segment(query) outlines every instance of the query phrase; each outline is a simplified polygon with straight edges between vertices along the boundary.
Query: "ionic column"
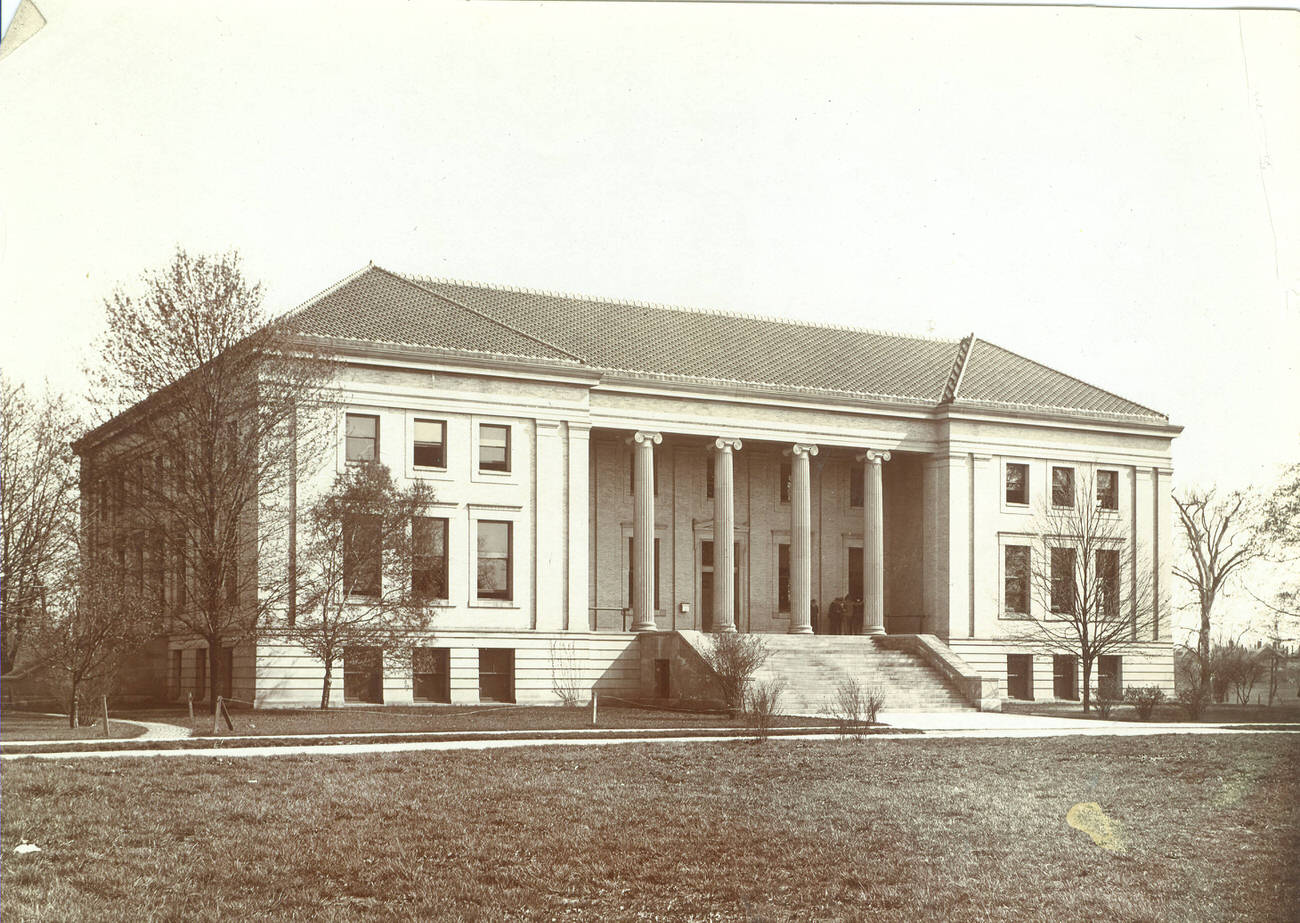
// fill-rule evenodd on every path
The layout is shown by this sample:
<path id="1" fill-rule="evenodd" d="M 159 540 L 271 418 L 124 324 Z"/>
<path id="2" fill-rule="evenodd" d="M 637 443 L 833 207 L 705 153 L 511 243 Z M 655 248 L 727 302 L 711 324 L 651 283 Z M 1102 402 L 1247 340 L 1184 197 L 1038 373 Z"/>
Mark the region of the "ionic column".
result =
<path id="1" fill-rule="evenodd" d="M 741 449 L 742 444 L 740 439 L 718 438 L 714 440 L 714 498 L 715 502 L 714 525 L 714 537 L 713 632 L 724 633 L 736 631 L 734 587 L 734 506 L 733 451 Z"/>
<path id="2" fill-rule="evenodd" d="M 864 579 L 864 632 L 870 635 L 884 633 L 883 579 L 883 502 L 882 463 L 890 458 L 889 451 L 869 450 L 859 457 L 865 463 L 864 478 L 865 493 L 864 502 L 864 552 L 863 557 Z"/>
<path id="3" fill-rule="evenodd" d="M 808 444 L 794 444 L 790 450 L 791 460 L 791 538 L 789 566 L 790 570 L 791 616 L 790 633 L 812 634 L 811 611 L 812 542 L 811 537 L 810 457 L 818 454 L 818 446 Z"/>
<path id="4" fill-rule="evenodd" d="M 658 432 L 638 432 L 634 433 L 634 558 L 631 563 L 633 570 L 633 623 L 630 630 L 638 632 L 656 630 L 654 599 L 654 555 L 655 521 L 654 498 L 654 446 L 662 442 L 662 436 Z"/>

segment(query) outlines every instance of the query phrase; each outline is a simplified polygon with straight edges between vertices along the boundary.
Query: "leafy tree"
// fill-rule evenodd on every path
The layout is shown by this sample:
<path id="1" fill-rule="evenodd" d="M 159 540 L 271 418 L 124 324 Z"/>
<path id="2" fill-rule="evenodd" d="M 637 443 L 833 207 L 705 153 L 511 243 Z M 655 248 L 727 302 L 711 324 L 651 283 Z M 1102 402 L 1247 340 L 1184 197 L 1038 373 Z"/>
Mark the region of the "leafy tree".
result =
<path id="1" fill-rule="evenodd" d="M 34 399 L 23 386 L 0 374 L 0 538 L 3 542 L 0 579 L 0 672 L 10 673 L 44 605 L 48 594 L 75 552 L 75 544 L 70 541 L 76 516 L 77 471 L 69 443 L 79 426 L 65 399 L 48 391 Z"/>
<path id="2" fill-rule="evenodd" d="M 390 653 L 409 647 L 410 635 L 428 625 L 430 600 L 445 597 L 445 588 L 434 583 L 438 577 L 424 568 L 417 534 L 419 518 L 433 500 L 433 491 L 421 481 L 403 489 L 396 486 L 386 466 L 374 462 L 350 466 L 335 479 L 332 489 L 313 504 L 308 514 L 306 545 L 298 558 L 301 607 L 288 634 L 325 667 L 320 708 L 328 709 L 333 667 L 350 646 L 377 648 Z"/>
<path id="3" fill-rule="evenodd" d="M 1213 606 L 1231 576 L 1262 555 L 1262 548 L 1259 537 L 1250 520 L 1249 495 L 1243 491 L 1235 491 L 1220 497 L 1214 489 L 1186 491 L 1182 496 L 1175 494 L 1173 500 L 1178 510 L 1189 565 L 1175 565 L 1174 574 L 1190 585 L 1196 595 L 1200 616 L 1196 657 L 1200 667 L 1200 683 L 1203 687 L 1211 682 L 1211 635 Z"/>
<path id="4" fill-rule="evenodd" d="M 1161 601 L 1155 597 L 1150 567 L 1132 568 L 1132 548 L 1125 521 L 1099 504 L 1091 476 L 1077 477 L 1070 504 L 1047 503 L 1034 514 L 1029 558 L 1020 574 L 1008 576 L 1021 581 L 1032 612 L 1022 614 L 1018 635 L 1048 653 L 1077 656 L 1082 672 L 1082 702 L 1085 713 L 1092 709 L 1092 672 L 1100 657 L 1125 653 L 1152 639 Z M 1137 549 L 1139 561 L 1144 557 L 1141 547 Z"/>
<path id="5" fill-rule="evenodd" d="M 290 603 L 296 536 L 291 527 L 297 477 L 315 464 L 329 435 L 328 415 L 319 411 L 321 391 L 330 378 L 330 363 L 304 349 L 289 320 L 269 321 L 262 309 L 262 288 L 245 279 L 237 253 L 196 257 L 179 248 L 167 268 L 146 274 L 136 290 L 116 289 L 106 302 L 107 330 L 100 343 L 89 397 L 108 420 L 78 443 L 85 473 L 102 507 L 95 521 L 103 544 L 121 559 L 129 549 L 138 566 L 171 573 L 168 601 L 173 628 L 205 639 L 209 655 L 210 702 L 214 702 L 221 682 L 221 646 L 257 637 L 271 615 Z"/>

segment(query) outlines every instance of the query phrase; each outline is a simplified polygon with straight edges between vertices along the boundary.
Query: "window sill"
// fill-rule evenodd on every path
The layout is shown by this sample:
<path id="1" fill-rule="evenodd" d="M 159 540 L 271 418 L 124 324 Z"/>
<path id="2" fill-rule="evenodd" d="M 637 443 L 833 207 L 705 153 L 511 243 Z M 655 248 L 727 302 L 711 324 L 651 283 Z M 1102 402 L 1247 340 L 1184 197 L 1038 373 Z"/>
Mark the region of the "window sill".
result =
<path id="1" fill-rule="evenodd" d="M 475 597 L 470 600 L 469 605 L 472 608 L 499 609 L 520 609 L 521 607 L 516 601 L 512 600 L 486 599 L 482 599 Z"/>

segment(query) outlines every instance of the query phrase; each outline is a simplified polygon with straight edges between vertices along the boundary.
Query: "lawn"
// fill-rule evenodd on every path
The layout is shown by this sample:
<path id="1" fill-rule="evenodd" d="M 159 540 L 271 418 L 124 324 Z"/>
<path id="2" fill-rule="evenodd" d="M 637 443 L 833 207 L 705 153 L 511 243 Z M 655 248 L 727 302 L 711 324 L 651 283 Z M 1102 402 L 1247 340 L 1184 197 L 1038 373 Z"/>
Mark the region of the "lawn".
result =
<path id="1" fill-rule="evenodd" d="M 104 740 L 102 725 L 69 728 L 67 716 L 47 716 L 6 710 L 0 716 L 0 741 L 27 741 Z M 109 727 L 112 738 L 132 738 L 144 733 L 145 729 L 139 726 L 110 719 Z"/>
<path id="2" fill-rule="evenodd" d="M 1199 723 L 1232 724 L 1275 724 L 1300 722 L 1300 703 L 1287 702 L 1271 706 L 1222 703 L 1207 706 L 1198 719 Z M 1081 703 L 1055 702 L 1028 702 L 1003 700 L 1003 710 L 1008 713 L 1062 717 L 1102 719 L 1095 707 L 1088 715 L 1083 714 Z M 1169 723 L 1185 722 L 1189 720 L 1186 711 L 1176 703 L 1167 702 L 1156 707 L 1151 718 L 1152 722 Z M 1138 721 L 1135 707 L 1126 704 L 1114 707 L 1109 720 Z"/>
<path id="3" fill-rule="evenodd" d="M 308 734 L 383 733 L 415 733 L 436 731 L 559 730 L 592 728 L 590 707 L 534 706 L 486 706 L 412 707 L 392 706 L 367 708 L 231 710 L 232 732 L 221 722 L 220 733 L 265 736 Z M 609 729 L 634 728 L 687 728 L 744 727 L 743 716 L 599 706 L 597 727 Z M 196 715 L 192 722 L 185 711 L 154 711 L 132 713 L 144 720 L 167 722 L 190 728 L 195 735 L 211 735 L 213 727 L 212 715 Z M 834 723 L 824 718 L 783 717 L 776 721 L 780 726 L 822 726 Z"/>
<path id="4" fill-rule="evenodd" d="M 0 916 L 14 920 L 261 919 L 537 919 L 1292 920 L 1300 899 L 1300 749 L 1291 735 L 1236 735 L 1230 737 L 1066 738 L 1041 740 L 753 742 L 258 759 L 170 758 L 55 763 L 22 760 L 4 763 Z M 1112 850 L 1066 822 L 1072 806 L 1095 802 L 1104 816 L 1087 824 Z M 12 850 L 26 837 L 43 851 L 21 857 Z"/>

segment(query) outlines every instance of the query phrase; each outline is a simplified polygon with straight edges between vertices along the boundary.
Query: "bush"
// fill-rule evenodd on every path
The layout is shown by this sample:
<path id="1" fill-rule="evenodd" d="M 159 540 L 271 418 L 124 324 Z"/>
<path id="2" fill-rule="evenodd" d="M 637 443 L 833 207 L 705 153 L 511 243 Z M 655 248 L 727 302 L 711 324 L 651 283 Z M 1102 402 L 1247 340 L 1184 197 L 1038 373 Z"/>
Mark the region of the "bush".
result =
<path id="1" fill-rule="evenodd" d="M 1128 686 L 1125 691 L 1125 701 L 1135 706 L 1138 718 L 1142 721 L 1149 721 L 1156 706 L 1165 700 L 1164 691 L 1158 686 L 1151 685 L 1142 687 Z"/>
<path id="2" fill-rule="evenodd" d="M 747 727 L 751 728 L 760 742 L 766 739 L 779 709 L 779 702 L 782 692 L 782 684 L 778 679 L 753 685 L 746 697 L 745 722 Z"/>
<path id="3" fill-rule="evenodd" d="M 1190 721 L 1197 721 L 1209 703 L 1209 696 L 1205 689 L 1198 688 L 1187 688 L 1178 694 L 1178 701 Z"/>
<path id="4" fill-rule="evenodd" d="M 761 638 L 757 635 L 730 632 L 710 635 L 710 645 L 704 652 L 704 659 L 716 675 L 722 696 L 728 707 L 734 711 L 743 709 L 746 699 L 746 692 L 754 673 L 767 661 L 769 654 Z"/>
<path id="5" fill-rule="evenodd" d="M 1099 688 L 1092 689 L 1092 703 L 1095 707 L 1097 712 L 1102 719 L 1109 719 L 1115 706 L 1121 703 L 1122 699 L 1114 698 L 1107 695 Z"/>
<path id="6" fill-rule="evenodd" d="M 857 679 L 850 677 L 840 681 L 836 690 L 836 697 L 831 709 L 833 714 L 839 719 L 841 735 L 854 732 L 869 724 L 875 724 L 885 700 L 883 687 L 877 685 L 864 689 Z"/>
<path id="7" fill-rule="evenodd" d="M 588 698 L 583 687 L 581 668 L 575 644 L 571 642 L 562 642 L 553 640 L 550 645 L 553 690 L 565 707 L 576 707 Z"/>

